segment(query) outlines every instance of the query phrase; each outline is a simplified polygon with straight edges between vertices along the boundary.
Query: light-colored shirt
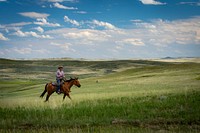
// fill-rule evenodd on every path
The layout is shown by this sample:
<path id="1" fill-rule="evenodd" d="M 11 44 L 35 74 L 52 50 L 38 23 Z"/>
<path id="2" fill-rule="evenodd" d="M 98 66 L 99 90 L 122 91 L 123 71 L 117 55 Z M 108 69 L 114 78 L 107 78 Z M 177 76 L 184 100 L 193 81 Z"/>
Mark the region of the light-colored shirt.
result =
<path id="1" fill-rule="evenodd" d="M 56 79 L 60 79 L 64 78 L 64 71 L 60 71 L 59 68 L 56 73 Z"/>

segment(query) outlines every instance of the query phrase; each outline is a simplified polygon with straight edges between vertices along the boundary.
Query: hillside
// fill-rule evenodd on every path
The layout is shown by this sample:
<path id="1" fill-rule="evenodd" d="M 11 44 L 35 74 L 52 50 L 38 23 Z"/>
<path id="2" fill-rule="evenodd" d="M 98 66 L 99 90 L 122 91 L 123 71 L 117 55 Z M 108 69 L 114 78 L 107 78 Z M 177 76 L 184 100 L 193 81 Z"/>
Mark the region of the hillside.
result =
<path id="1" fill-rule="evenodd" d="M 13 60 L 1 59 L 0 61 L 0 65 L 1 79 L 28 79 L 26 78 L 34 79 L 49 80 L 47 79 L 53 80 L 55 75 L 56 70 L 58 65 L 63 65 L 64 67 L 65 72 L 68 77 L 76 75 L 77 76 L 84 78 L 89 77 L 98 76 L 118 71 L 127 69 L 128 68 L 136 68 L 141 67 L 145 65 L 151 66 L 152 65 L 157 65 L 168 64 L 166 63 L 156 62 L 152 61 L 140 60 L 126 60 L 106 61 L 91 61 L 71 60 Z"/>

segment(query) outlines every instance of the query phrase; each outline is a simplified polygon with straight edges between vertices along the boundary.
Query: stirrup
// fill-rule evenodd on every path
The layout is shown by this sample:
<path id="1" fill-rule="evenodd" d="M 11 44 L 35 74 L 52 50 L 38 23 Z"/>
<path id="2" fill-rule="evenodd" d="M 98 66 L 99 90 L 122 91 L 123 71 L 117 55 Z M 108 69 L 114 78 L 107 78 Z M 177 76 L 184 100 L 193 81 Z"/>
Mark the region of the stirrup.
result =
<path id="1" fill-rule="evenodd" d="M 56 91 L 57 94 L 61 94 L 61 92 L 60 91 Z"/>

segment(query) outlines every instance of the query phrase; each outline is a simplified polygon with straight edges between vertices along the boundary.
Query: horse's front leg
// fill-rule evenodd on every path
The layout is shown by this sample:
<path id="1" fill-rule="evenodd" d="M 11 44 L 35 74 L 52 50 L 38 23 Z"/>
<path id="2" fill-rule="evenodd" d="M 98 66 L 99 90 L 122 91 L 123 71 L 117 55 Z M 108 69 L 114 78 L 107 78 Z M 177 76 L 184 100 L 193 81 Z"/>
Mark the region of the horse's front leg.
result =
<path id="1" fill-rule="evenodd" d="M 63 98 L 63 102 L 66 96 L 65 92 L 64 94 Z"/>
<path id="2" fill-rule="evenodd" d="M 69 94 L 70 93 L 64 93 L 63 100 L 63 102 L 65 98 L 67 95 L 70 100 L 71 100 L 71 98 Z"/>
<path id="3" fill-rule="evenodd" d="M 72 100 L 68 92 L 67 94 L 68 98 L 71 100 Z"/>

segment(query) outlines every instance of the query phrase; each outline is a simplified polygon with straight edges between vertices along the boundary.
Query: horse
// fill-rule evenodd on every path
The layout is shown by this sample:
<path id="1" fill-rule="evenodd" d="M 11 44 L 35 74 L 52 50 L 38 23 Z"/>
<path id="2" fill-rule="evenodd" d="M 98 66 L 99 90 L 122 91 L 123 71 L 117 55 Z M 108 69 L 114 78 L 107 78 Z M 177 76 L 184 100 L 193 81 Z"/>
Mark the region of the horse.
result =
<path id="1" fill-rule="evenodd" d="M 78 86 L 76 87 L 81 87 L 81 85 L 79 81 L 78 82 L 78 78 L 71 78 L 68 80 L 64 80 L 64 81 L 60 89 L 61 89 L 60 92 L 64 94 L 63 98 L 63 102 L 65 98 L 67 95 L 70 100 L 71 98 L 69 94 L 71 92 L 70 90 L 73 85 Z M 45 94 L 47 91 L 47 94 L 45 102 L 47 102 L 49 98 L 51 95 L 52 94 L 56 91 L 57 85 L 54 85 L 52 82 L 48 83 L 45 85 L 45 88 L 43 92 L 40 96 L 42 99 Z"/>

